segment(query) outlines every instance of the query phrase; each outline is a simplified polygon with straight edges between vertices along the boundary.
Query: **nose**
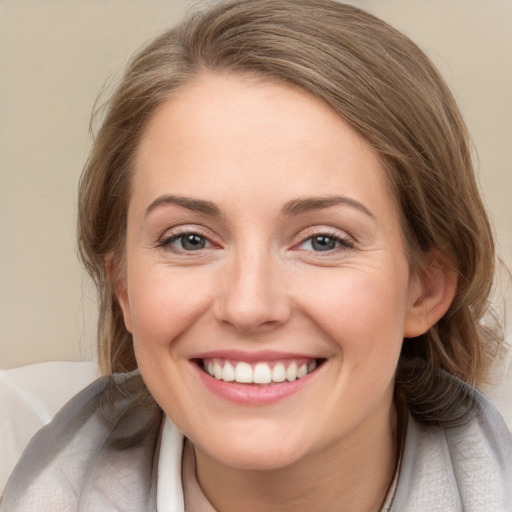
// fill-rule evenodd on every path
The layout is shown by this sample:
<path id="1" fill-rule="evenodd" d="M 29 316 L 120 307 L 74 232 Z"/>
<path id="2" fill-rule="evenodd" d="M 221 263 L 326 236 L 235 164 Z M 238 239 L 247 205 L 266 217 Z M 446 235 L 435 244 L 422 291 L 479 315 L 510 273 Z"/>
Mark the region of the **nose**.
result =
<path id="1" fill-rule="evenodd" d="M 215 314 L 218 321 L 231 326 L 241 333 L 250 334 L 262 333 L 273 329 L 285 323 L 290 316 L 291 307 L 287 292 L 284 274 L 277 263 L 267 256 L 240 256 L 230 266 L 229 270 L 223 274 L 223 281 L 215 302 Z"/>

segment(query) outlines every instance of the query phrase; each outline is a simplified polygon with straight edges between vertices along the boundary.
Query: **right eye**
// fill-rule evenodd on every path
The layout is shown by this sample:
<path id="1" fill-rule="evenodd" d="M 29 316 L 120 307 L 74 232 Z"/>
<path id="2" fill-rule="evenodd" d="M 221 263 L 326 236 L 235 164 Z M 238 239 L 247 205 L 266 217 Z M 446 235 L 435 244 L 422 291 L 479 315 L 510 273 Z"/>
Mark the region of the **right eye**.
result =
<path id="1" fill-rule="evenodd" d="M 174 234 L 164 239 L 160 242 L 159 246 L 173 250 L 178 252 L 183 251 L 187 252 L 194 251 L 199 251 L 199 250 L 212 247 L 212 244 L 203 236 L 197 233 L 191 232 L 183 233 Z"/>

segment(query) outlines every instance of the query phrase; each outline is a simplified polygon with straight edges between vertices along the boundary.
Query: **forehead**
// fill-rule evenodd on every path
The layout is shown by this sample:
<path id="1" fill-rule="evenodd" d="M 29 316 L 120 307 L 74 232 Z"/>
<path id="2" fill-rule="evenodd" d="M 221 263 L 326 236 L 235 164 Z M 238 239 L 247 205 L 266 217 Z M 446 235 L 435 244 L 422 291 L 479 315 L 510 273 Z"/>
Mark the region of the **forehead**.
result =
<path id="1" fill-rule="evenodd" d="M 252 76 L 208 74 L 179 90 L 155 112 L 144 133 L 136 155 L 132 197 L 141 209 L 161 193 L 199 196 L 238 197 L 283 201 L 293 196 L 342 194 L 372 203 L 383 198 L 392 201 L 381 159 L 364 140 L 322 101 L 296 87 Z"/>

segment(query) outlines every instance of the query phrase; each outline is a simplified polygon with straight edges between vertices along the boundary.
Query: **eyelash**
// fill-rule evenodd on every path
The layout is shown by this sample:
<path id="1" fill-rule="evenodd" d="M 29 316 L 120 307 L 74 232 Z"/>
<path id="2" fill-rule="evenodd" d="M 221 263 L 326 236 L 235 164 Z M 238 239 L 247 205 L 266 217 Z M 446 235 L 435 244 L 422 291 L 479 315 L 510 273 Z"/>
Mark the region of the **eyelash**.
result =
<path id="1" fill-rule="evenodd" d="M 209 238 L 209 237 L 198 230 L 192 230 L 188 230 L 178 231 L 170 235 L 165 237 L 158 241 L 157 246 L 159 248 L 170 251 L 177 254 L 188 254 L 192 253 L 196 251 L 190 250 L 173 248 L 171 244 L 179 239 L 183 239 L 187 236 L 195 236 L 199 237 L 204 240 L 211 246 L 215 245 Z M 201 248 L 197 252 L 201 250 L 206 248 Z M 211 247 L 207 247 L 208 250 Z"/>
<path id="2" fill-rule="evenodd" d="M 216 245 L 211 241 L 207 235 L 196 229 L 181 230 L 163 238 L 157 243 L 157 247 L 174 253 L 178 255 L 186 255 L 191 256 L 195 252 L 201 252 L 206 249 L 210 249 Z M 341 251 L 349 250 L 354 248 L 354 243 L 350 238 L 341 236 L 331 231 L 313 231 L 305 234 L 300 242 L 292 248 L 300 251 L 308 251 L 317 254 L 325 253 L 330 254 Z M 329 239 L 337 245 L 337 247 L 314 251 L 313 247 L 310 249 L 301 249 L 300 247 L 308 241 L 313 245 L 315 238 L 319 239 L 323 237 Z M 204 240 L 208 247 L 201 247 L 195 250 L 188 250 L 183 247 L 183 241 L 186 236 L 196 236 Z M 172 247 L 172 243 L 182 238 L 181 248 Z"/>
<path id="3" fill-rule="evenodd" d="M 309 241 L 312 243 L 315 238 L 318 239 L 322 237 L 328 238 L 335 242 L 339 246 L 335 248 L 322 251 L 311 251 L 319 254 L 323 252 L 331 254 L 335 251 L 341 251 L 354 248 L 354 242 L 350 238 L 341 236 L 333 232 L 325 231 L 320 232 L 308 233 L 299 243 L 295 245 L 296 249 L 301 251 L 300 246 Z"/>

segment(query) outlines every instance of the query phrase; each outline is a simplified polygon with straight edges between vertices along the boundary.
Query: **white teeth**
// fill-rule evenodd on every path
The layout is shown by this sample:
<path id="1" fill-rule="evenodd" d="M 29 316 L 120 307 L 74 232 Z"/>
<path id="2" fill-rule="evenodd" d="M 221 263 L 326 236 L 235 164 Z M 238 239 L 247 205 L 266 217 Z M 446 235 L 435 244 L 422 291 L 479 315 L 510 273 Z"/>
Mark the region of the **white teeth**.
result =
<path id="1" fill-rule="evenodd" d="M 232 364 L 228 362 L 226 362 L 223 369 L 223 373 L 222 380 L 226 381 L 227 382 L 231 382 L 235 380 L 235 370 Z"/>
<path id="2" fill-rule="evenodd" d="M 305 376 L 307 374 L 308 370 L 308 366 L 305 364 L 304 364 L 300 366 L 297 371 L 297 378 L 301 378 Z"/>
<path id="3" fill-rule="evenodd" d="M 284 364 L 280 363 L 278 363 L 273 367 L 272 372 L 272 381 L 277 382 L 284 382 L 286 379 L 286 370 Z"/>
<path id="4" fill-rule="evenodd" d="M 297 364 L 293 362 L 293 363 L 290 364 L 286 370 L 286 379 L 289 381 L 293 381 L 297 379 L 297 373 L 298 369 Z"/>
<path id="5" fill-rule="evenodd" d="M 235 369 L 235 381 L 241 383 L 253 383 L 253 372 L 252 368 L 248 363 L 242 362 L 237 362 Z"/>
<path id="6" fill-rule="evenodd" d="M 218 380 L 222 380 L 226 382 L 231 382 L 235 381 L 239 383 L 249 384 L 251 383 L 260 384 L 281 383 L 287 381 L 291 382 L 304 377 L 309 373 L 316 369 L 317 364 L 314 360 L 309 363 L 303 363 L 299 366 L 295 361 L 290 362 L 287 367 L 284 362 L 277 362 L 272 365 L 266 362 L 258 362 L 254 366 L 246 362 L 241 361 L 234 363 L 221 359 L 204 360 L 203 367 L 208 374 Z"/>
<path id="7" fill-rule="evenodd" d="M 268 364 L 264 363 L 257 363 L 254 369 L 253 382 L 260 384 L 269 384 L 272 380 L 272 372 Z"/>
<path id="8" fill-rule="evenodd" d="M 223 373 L 223 369 L 219 362 L 215 361 L 214 364 L 214 377 L 219 380 L 222 379 Z"/>

